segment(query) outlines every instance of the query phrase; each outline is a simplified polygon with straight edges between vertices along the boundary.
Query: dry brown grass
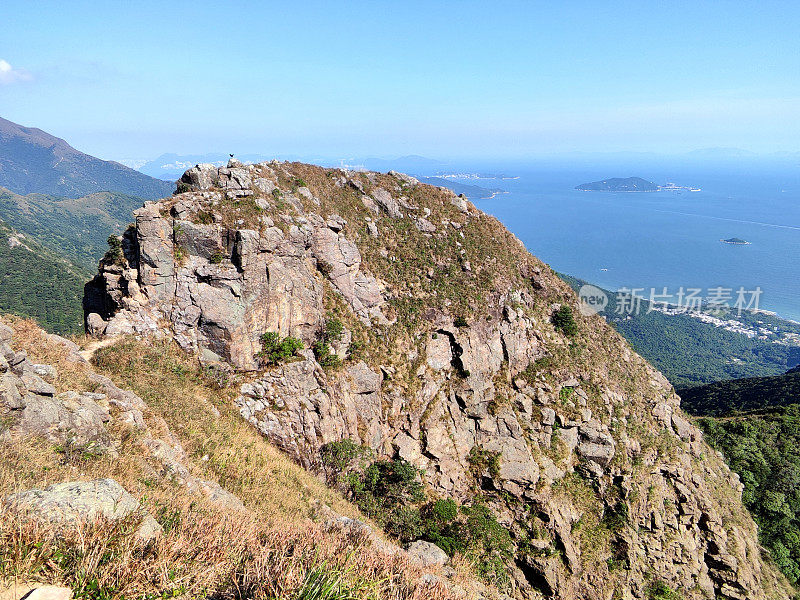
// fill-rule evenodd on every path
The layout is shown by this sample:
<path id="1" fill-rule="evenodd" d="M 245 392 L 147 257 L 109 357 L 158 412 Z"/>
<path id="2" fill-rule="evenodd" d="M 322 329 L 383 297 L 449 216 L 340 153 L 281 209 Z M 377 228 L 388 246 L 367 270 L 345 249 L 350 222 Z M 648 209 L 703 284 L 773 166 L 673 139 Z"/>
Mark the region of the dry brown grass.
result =
<path id="1" fill-rule="evenodd" d="M 43 440 L 14 438 L 0 442 L 0 495 L 64 481 L 112 477 L 134 494 L 165 528 L 166 536 L 146 547 L 135 542 L 133 522 L 91 524 L 59 531 L 8 513 L 0 513 L 0 580 L 6 583 L 16 580 L 66 584 L 86 599 L 187 597 L 300 599 L 307 598 L 443 599 L 452 597 L 440 585 L 423 587 L 415 583 L 422 573 L 403 558 L 378 555 L 363 540 L 323 530 L 309 518 L 315 502 L 325 502 L 341 514 L 359 517 L 354 507 L 267 442 L 241 418 L 232 403 L 233 389 L 217 389 L 194 361 L 167 342 L 148 343 L 129 338 L 98 352 L 95 370 L 112 378 L 119 386 L 133 390 L 149 404 L 148 421 L 156 425 L 162 417 L 192 458 L 194 475 L 216 481 L 241 498 L 251 513 L 231 514 L 157 475 L 135 434 L 111 427 L 117 450 L 116 456 L 71 454 Z M 31 359 L 58 367 L 57 389 L 93 390 L 89 366 L 67 361 L 67 351 L 51 341 L 30 321 L 7 319 L 15 329 L 14 348 L 26 351 Z M 308 596 L 312 585 L 319 584 L 329 595 Z"/>
<path id="2" fill-rule="evenodd" d="M 266 517 L 293 517 L 310 515 L 313 501 L 324 501 L 340 514 L 357 518 L 355 508 L 267 441 L 242 419 L 233 402 L 237 385 L 220 390 L 203 373 L 195 361 L 168 342 L 144 342 L 129 337 L 115 345 L 98 350 L 94 360 L 97 371 L 108 376 L 120 386 L 134 391 L 147 403 L 151 411 L 165 420 L 173 433 L 177 435 L 196 469 L 195 475 L 215 481 L 240 498 L 247 507 Z"/>
<path id="3" fill-rule="evenodd" d="M 30 359 L 34 361 L 55 366 L 58 371 L 58 376 L 55 386 L 59 392 L 68 390 L 87 391 L 94 390 L 94 384 L 89 381 L 88 376 L 90 369 L 88 365 L 81 364 L 68 360 L 69 352 L 65 347 L 49 340 L 47 334 L 32 320 L 4 314 L 0 320 L 14 329 L 14 335 L 12 343 L 13 349 L 17 351 L 25 351 Z"/>
<path id="4" fill-rule="evenodd" d="M 376 554 L 360 539 L 324 531 L 312 523 L 300 522 L 262 525 L 252 518 L 220 514 L 196 507 L 183 498 L 168 521 L 165 536 L 145 546 L 132 535 L 137 522 L 131 519 L 116 523 L 98 523 L 57 530 L 8 513 L 0 513 L 0 578 L 8 582 L 18 579 L 63 583 L 72 586 L 78 597 L 101 599 L 194 597 L 273 599 L 329 599 L 444 600 L 455 597 L 440 584 L 424 585 L 417 583 L 422 573 L 403 558 Z M 312 596 L 315 583 L 328 593 Z"/>

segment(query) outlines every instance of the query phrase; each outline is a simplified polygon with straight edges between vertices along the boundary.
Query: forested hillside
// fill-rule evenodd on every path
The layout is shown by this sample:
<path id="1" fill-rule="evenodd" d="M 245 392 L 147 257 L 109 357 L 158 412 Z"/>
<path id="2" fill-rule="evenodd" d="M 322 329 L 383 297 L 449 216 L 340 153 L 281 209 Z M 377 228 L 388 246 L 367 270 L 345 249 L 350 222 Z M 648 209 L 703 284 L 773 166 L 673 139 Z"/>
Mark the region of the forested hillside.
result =
<path id="1" fill-rule="evenodd" d="M 787 334 L 794 335 L 800 332 L 800 327 L 767 314 L 753 314 L 744 312 L 739 319 L 743 326 L 768 330 L 767 340 L 753 338 L 702 322 L 686 314 L 669 315 L 656 311 L 649 311 L 649 302 L 642 300 L 639 314 L 617 314 L 616 294 L 606 290 L 609 302 L 602 314 L 631 344 L 633 348 L 660 370 L 676 388 L 686 388 L 726 380 L 782 374 L 800 363 L 800 348 L 783 342 Z M 576 291 L 587 282 L 567 275 L 561 275 Z"/>
<path id="2" fill-rule="evenodd" d="M 762 542 L 771 551 L 773 558 L 792 583 L 800 580 L 800 499 L 800 406 L 793 404 L 769 414 L 736 418 L 706 418 L 699 420 L 707 441 L 723 453 L 731 468 L 738 473 L 744 486 L 743 500 L 759 525 L 759 535 Z"/>
<path id="3" fill-rule="evenodd" d="M 6 224 L 0 220 L 0 313 L 9 313 L 32 318 L 50 331 L 62 334 L 74 334 L 82 331 L 83 314 L 81 304 L 84 283 L 88 276 L 85 270 L 76 267 L 63 258 L 38 244 L 30 237 L 16 233 Z"/>
<path id="4" fill-rule="evenodd" d="M 749 378 L 726 381 L 681 390 L 682 406 L 688 411 L 696 415 L 713 416 L 724 416 L 737 413 L 763 412 L 800 403 L 800 371 L 794 369 L 784 375 L 758 378 Z"/>
<path id="5" fill-rule="evenodd" d="M 103 192 L 76 199 L 40 194 L 19 195 L 4 189 L 0 188 L 0 218 L 16 230 L 34 237 L 49 249 L 88 270 L 94 270 L 106 249 L 106 240 L 110 234 L 120 234 L 132 219 L 132 212 L 144 203 L 144 199 L 113 192 Z"/>

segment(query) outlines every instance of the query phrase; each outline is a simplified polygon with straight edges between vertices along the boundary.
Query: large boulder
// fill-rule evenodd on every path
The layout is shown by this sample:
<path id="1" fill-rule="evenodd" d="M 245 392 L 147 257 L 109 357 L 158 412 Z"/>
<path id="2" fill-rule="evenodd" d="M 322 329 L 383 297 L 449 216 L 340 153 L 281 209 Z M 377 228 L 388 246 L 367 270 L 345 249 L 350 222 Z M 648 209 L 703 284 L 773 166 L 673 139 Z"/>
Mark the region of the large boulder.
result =
<path id="1" fill-rule="evenodd" d="M 138 501 L 113 479 L 102 479 L 86 482 L 69 482 L 52 485 L 45 489 L 33 489 L 6 496 L 2 503 L 11 510 L 36 520 L 53 524 L 74 524 L 85 523 L 104 519 L 110 521 L 122 520 L 138 513 L 141 519 L 137 535 L 141 538 L 147 539 L 155 536 L 161 531 L 161 527 L 153 518 L 142 511 Z"/>
<path id="2" fill-rule="evenodd" d="M 423 540 L 419 540 L 410 544 L 407 549 L 409 557 L 412 561 L 423 567 L 441 566 L 447 564 L 449 557 L 443 550 L 434 544 Z"/>

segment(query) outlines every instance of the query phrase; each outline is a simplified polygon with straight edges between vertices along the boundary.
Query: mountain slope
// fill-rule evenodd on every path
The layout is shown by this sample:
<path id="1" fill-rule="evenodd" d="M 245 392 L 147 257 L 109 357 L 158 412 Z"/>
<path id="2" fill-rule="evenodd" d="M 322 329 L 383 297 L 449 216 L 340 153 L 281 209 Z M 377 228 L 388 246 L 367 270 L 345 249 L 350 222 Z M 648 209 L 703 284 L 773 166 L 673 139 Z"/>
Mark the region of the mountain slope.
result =
<path id="1" fill-rule="evenodd" d="M 725 416 L 738 413 L 767 412 L 794 404 L 800 404 L 800 371 L 796 368 L 783 375 L 776 376 L 738 379 L 689 388 L 681 391 L 681 398 L 686 409 L 693 414 L 704 416 Z"/>
<path id="2" fill-rule="evenodd" d="M 662 597 L 787 598 L 787 583 L 761 555 L 755 525 L 740 501 L 741 484 L 681 411 L 673 388 L 600 317 L 583 317 L 574 292 L 497 221 L 448 190 L 430 187 L 401 174 L 358 173 L 279 161 L 246 167 L 233 160 L 226 168 L 203 166 L 189 170 L 182 179 L 184 192 L 136 211 L 136 226 L 123 238 L 122 256 L 102 264 L 85 297 L 91 333 L 115 338 L 129 333 L 152 339 L 166 335 L 208 367 L 227 372 L 240 392 L 233 400 L 248 423 L 298 461 L 341 487 L 367 513 L 401 541 L 429 541 L 469 560 L 478 574 L 519 598 Z"/>
<path id="3" fill-rule="evenodd" d="M 155 179 L 112 161 L 104 161 L 75 150 L 65 141 L 40 130 L 21 126 L 0 117 L 0 187 L 5 187 L 19 194 L 40 193 L 75 198 L 102 191 L 113 191 L 151 199 L 168 195 L 175 188 L 172 183 Z"/>
<path id="4" fill-rule="evenodd" d="M 134 339 L 96 350 L 92 366 L 73 342 L 45 333 L 30 322 L 3 316 L 0 324 L 0 590 L 25 583 L 43 582 L 69 587 L 77 598 L 320 598 L 319 590 L 338 590 L 342 597 L 381 600 L 453 600 L 466 597 L 412 554 L 391 545 L 375 533 L 352 505 L 278 451 L 241 420 L 231 403 L 236 394 L 169 343 L 147 346 Z M 470 581 L 459 572 L 458 584 L 471 591 Z"/>
<path id="5" fill-rule="evenodd" d="M 16 232 L 5 223 L 0 220 L 0 312 L 9 313 L 36 319 L 43 327 L 60 334 L 77 334 L 83 330 L 83 318 L 81 306 L 83 287 L 88 270 L 79 268 L 55 253 L 37 243 L 33 238 Z"/>
<path id="6" fill-rule="evenodd" d="M 34 237 L 51 250 L 86 269 L 94 270 L 98 261 L 107 248 L 106 241 L 110 234 L 121 234 L 131 221 L 133 211 L 142 206 L 144 199 L 113 192 L 99 192 L 80 198 L 68 198 L 38 194 L 20 195 L 0 188 L 0 217 L 16 230 Z"/>

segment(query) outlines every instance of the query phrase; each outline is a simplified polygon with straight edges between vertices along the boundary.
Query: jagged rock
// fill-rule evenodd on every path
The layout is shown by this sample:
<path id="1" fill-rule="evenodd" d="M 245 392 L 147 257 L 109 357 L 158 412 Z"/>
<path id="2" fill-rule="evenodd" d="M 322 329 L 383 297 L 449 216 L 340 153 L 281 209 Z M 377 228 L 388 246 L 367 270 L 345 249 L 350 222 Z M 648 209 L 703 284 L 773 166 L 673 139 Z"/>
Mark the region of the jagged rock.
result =
<path id="1" fill-rule="evenodd" d="M 400 209 L 399 204 L 388 191 L 382 188 L 378 188 L 373 190 L 371 195 L 375 202 L 393 218 L 401 218 L 403 215 Z"/>
<path id="2" fill-rule="evenodd" d="M 199 164 L 185 172 L 181 178 L 180 181 L 188 185 L 197 190 L 206 190 L 211 188 L 214 184 L 218 177 L 218 169 L 213 165 L 205 163 Z"/>
<path id="3" fill-rule="evenodd" d="M 440 548 L 434 544 L 421 540 L 410 543 L 406 550 L 411 560 L 422 567 L 443 566 L 449 562 L 449 556 Z"/>

